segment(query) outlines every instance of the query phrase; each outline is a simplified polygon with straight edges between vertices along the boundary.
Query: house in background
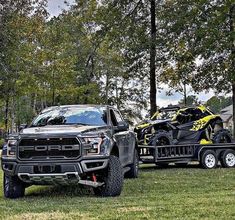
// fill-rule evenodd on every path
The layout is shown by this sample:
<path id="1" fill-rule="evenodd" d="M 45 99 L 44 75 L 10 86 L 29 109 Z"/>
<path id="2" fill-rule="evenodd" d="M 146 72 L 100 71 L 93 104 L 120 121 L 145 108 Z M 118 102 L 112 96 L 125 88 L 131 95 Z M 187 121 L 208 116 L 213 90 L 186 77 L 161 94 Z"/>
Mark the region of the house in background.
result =
<path id="1" fill-rule="evenodd" d="M 231 105 L 221 110 L 220 115 L 222 119 L 224 124 L 224 128 L 229 129 L 231 132 L 233 129 L 233 105 Z"/>

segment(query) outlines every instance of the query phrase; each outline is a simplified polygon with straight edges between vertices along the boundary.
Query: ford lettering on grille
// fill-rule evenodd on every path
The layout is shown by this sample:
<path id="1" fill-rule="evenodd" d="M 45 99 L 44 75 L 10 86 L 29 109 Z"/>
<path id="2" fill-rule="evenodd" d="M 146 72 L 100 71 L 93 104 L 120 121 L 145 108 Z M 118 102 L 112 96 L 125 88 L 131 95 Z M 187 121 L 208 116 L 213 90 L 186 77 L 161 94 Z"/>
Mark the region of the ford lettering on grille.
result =
<path id="1" fill-rule="evenodd" d="M 78 158 L 80 155 L 80 144 L 77 138 L 49 138 L 45 139 L 22 139 L 19 144 L 19 158 L 22 159 L 29 159 L 33 160 L 40 159 L 54 159 L 52 158 L 59 159 L 71 159 Z"/>
<path id="2" fill-rule="evenodd" d="M 28 151 L 32 150 L 37 151 L 51 151 L 55 150 L 62 151 L 66 151 L 79 150 L 80 146 L 78 145 L 56 145 L 42 146 L 38 145 L 40 146 L 22 146 L 20 147 L 20 151 L 25 151 L 29 150 Z"/>

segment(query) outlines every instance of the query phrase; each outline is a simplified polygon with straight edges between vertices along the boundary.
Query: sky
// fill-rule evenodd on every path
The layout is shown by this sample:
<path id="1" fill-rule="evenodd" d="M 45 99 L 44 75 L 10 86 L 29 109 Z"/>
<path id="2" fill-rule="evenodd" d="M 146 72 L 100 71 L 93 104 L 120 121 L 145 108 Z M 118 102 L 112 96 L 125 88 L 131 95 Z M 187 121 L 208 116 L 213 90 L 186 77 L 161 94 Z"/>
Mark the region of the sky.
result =
<path id="1" fill-rule="evenodd" d="M 64 0 L 48 0 L 48 9 L 51 16 L 51 17 L 56 16 L 58 16 L 62 10 L 62 9 L 66 9 L 66 5 L 64 4 Z M 74 1 L 72 0 L 67 0 L 67 2 L 71 3 Z"/>
<path id="2" fill-rule="evenodd" d="M 183 98 L 179 93 L 175 93 L 174 95 L 170 96 L 166 96 L 166 91 L 168 90 L 167 85 L 161 85 L 162 88 L 163 86 L 163 90 L 157 93 L 157 101 L 159 106 L 161 107 L 165 107 L 170 104 L 177 104 L 179 100 Z M 61 13 L 62 9 L 66 9 L 67 8 L 65 4 L 64 5 L 64 0 L 48 0 L 48 10 L 50 14 L 51 17 L 56 16 L 57 16 Z M 207 92 L 204 92 L 197 94 L 196 95 L 200 101 L 204 102 L 206 101 L 214 95 L 215 94 L 211 91 Z M 73 0 L 67 0 L 67 2 L 72 3 L 75 1 Z"/>

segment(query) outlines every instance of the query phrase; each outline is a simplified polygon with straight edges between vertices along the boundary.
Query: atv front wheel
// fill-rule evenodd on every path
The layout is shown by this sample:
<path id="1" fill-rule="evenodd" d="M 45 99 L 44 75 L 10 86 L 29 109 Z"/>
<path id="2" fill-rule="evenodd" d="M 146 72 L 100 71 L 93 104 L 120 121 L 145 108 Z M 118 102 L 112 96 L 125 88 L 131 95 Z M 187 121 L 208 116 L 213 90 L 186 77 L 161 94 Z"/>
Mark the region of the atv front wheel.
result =
<path id="1" fill-rule="evenodd" d="M 94 191 L 95 195 L 103 197 L 110 197 L 119 196 L 121 193 L 123 184 L 124 174 L 123 176 L 123 171 L 119 158 L 113 155 L 110 156 L 108 167 L 101 175 L 102 182 L 104 182 L 104 185 L 100 187 L 96 188 L 94 188 Z"/>
<path id="2" fill-rule="evenodd" d="M 159 146 L 172 145 L 173 142 L 171 134 L 169 132 L 162 130 L 161 130 L 157 132 L 153 137 L 151 141 L 151 145 L 155 146 Z"/>
<path id="3" fill-rule="evenodd" d="M 5 198 L 9 198 L 14 199 L 19 198 L 24 196 L 25 192 L 25 186 L 23 182 L 16 176 L 9 176 L 5 174 L 4 175 L 3 182 L 4 194 Z"/>
<path id="4" fill-rule="evenodd" d="M 150 145 L 155 146 L 161 146 L 172 145 L 173 143 L 173 139 L 170 133 L 164 130 L 159 130 L 152 138 L 150 142 Z M 150 153 L 151 153 L 154 158 L 155 156 L 155 149 L 150 149 Z M 156 165 L 160 165 L 159 163 Z M 159 155 L 162 156 L 164 155 Z"/>

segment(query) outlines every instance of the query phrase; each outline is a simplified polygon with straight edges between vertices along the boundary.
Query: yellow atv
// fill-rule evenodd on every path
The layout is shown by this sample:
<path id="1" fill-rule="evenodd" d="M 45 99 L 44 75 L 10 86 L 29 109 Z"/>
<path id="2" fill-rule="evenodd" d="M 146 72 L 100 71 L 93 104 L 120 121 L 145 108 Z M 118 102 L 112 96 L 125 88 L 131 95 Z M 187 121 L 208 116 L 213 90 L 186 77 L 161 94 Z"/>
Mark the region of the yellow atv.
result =
<path id="1" fill-rule="evenodd" d="M 223 122 L 220 116 L 215 114 L 210 110 L 204 106 L 192 107 L 179 109 L 181 108 L 174 106 L 172 107 L 164 108 L 160 109 L 154 114 L 152 118 L 141 123 L 136 126 L 134 130 L 136 133 L 140 144 L 156 146 L 163 145 L 194 144 L 228 143 L 232 143 L 232 139 L 231 135 L 229 131 L 223 128 Z"/>

